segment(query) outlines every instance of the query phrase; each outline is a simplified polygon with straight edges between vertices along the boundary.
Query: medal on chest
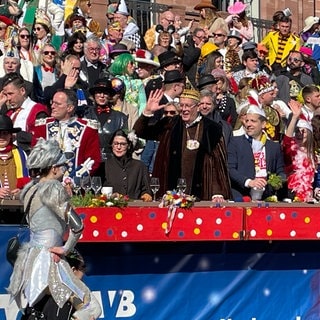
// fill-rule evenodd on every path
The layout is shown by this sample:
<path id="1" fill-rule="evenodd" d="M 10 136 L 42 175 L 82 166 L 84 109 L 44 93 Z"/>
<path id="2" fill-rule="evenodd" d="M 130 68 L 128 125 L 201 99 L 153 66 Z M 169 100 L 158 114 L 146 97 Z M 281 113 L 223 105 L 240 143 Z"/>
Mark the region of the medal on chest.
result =
<path id="1" fill-rule="evenodd" d="M 191 139 L 190 135 L 188 131 L 188 129 L 186 129 L 187 139 L 186 144 L 186 148 L 189 150 L 195 150 L 199 149 L 200 146 L 200 142 L 198 141 L 199 137 L 199 131 L 200 121 L 197 125 L 196 133 L 195 134 L 194 139 Z"/>

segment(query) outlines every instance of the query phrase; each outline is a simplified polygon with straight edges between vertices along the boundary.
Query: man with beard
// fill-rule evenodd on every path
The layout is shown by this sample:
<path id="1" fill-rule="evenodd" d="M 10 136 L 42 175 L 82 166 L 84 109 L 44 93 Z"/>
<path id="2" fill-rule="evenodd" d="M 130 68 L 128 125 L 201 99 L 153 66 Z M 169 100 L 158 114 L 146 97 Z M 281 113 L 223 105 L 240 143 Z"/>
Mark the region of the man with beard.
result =
<path id="1" fill-rule="evenodd" d="M 110 80 L 106 78 L 98 79 L 95 84 L 89 91 L 92 96 L 94 100 L 94 106 L 88 108 L 85 113 L 85 118 L 95 120 L 97 120 L 99 124 L 99 135 L 100 145 L 103 152 L 103 157 L 110 157 L 111 151 L 110 140 L 114 132 L 119 129 L 128 130 L 128 117 L 124 113 L 112 109 L 114 102 L 114 96 L 116 95 L 116 91 L 112 88 L 112 84 Z"/>
<path id="2" fill-rule="evenodd" d="M 314 83 L 311 77 L 303 72 L 304 60 L 301 52 L 297 51 L 291 51 L 287 59 L 287 68 L 282 70 L 276 79 L 277 86 L 279 91 L 278 92 L 278 98 L 282 100 L 287 103 L 292 99 L 296 99 L 299 93 L 304 86 L 313 84 Z"/>

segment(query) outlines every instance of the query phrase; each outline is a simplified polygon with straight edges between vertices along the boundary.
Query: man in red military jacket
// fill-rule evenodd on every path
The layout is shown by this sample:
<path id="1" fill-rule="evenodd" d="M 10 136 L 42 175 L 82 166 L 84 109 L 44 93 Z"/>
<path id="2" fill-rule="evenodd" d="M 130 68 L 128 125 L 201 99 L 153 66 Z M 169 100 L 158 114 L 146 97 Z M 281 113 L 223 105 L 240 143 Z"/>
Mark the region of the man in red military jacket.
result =
<path id="1" fill-rule="evenodd" d="M 92 167 L 91 174 L 93 175 L 100 165 L 101 159 L 101 155 L 98 131 L 98 124 L 96 121 L 74 117 L 74 110 L 77 105 L 77 98 L 74 91 L 67 89 L 59 89 L 53 97 L 51 108 L 52 110 L 51 117 L 45 119 L 41 119 L 37 121 L 34 129 L 33 144 L 37 143 L 37 138 L 42 137 L 46 139 L 53 138 L 59 142 L 62 150 L 68 155 L 69 161 L 68 173 L 73 176 L 78 168 L 89 159 L 94 160 Z"/>

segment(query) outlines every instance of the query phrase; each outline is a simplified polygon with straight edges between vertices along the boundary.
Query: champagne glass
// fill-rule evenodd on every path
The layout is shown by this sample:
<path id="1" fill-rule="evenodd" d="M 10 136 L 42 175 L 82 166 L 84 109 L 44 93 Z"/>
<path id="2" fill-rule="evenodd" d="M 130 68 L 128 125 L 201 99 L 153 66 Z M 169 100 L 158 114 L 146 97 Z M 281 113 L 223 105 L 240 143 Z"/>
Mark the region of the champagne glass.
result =
<path id="1" fill-rule="evenodd" d="M 73 181 L 73 190 L 77 197 L 79 194 L 79 192 L 81 188 L 81 178 L 76 176 L 74 176 Z"/>
<path id="2" fill-rule="evenodd" d="M 98 193 L 102 187 L 101 177 L 99 176 L 93 176 L 91 179 L 91 187 L 93 190 L 96 197 Z"/>
<path id="3" fill-rule="evenodd" d="M 179 178 L 177 182 L 177 185 L 178 193 L 181 195 L 185 193 L 187 185 L 186 183 L 186 179 L 184 178 Z"/>
<path id="4" fill-rule="evenodd" d="M 156 194 L 160 187 L 160 185 L 159 178 L 152 177 L 150 181 L 150 185 L 153 195 L 153 200 L 155 203 L 156 199 Z"/>
<path id="5" fill-rule="evenodd" d="M 81 188 L 86 192 L 84 193 L 88 193 L 90 191 L 91 187 L 91 179 L 89 175 L 82 177 L 81 180 Z"/>

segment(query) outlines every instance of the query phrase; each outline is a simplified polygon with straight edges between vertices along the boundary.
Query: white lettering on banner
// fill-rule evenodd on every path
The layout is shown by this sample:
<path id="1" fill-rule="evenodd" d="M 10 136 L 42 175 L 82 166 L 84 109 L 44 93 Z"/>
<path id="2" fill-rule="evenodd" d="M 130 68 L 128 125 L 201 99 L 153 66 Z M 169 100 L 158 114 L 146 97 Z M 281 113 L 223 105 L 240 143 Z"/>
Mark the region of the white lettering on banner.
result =
<path id="1" fill-rule="evenodd" d="M 134 293 L 130 290 L 123 290 L 121 296 L 121 298 L 116 315 L 116 318 L 127 317 L 133 317 L 136 312 L 136 307 L 133 303 L 134 299 Z"/>

